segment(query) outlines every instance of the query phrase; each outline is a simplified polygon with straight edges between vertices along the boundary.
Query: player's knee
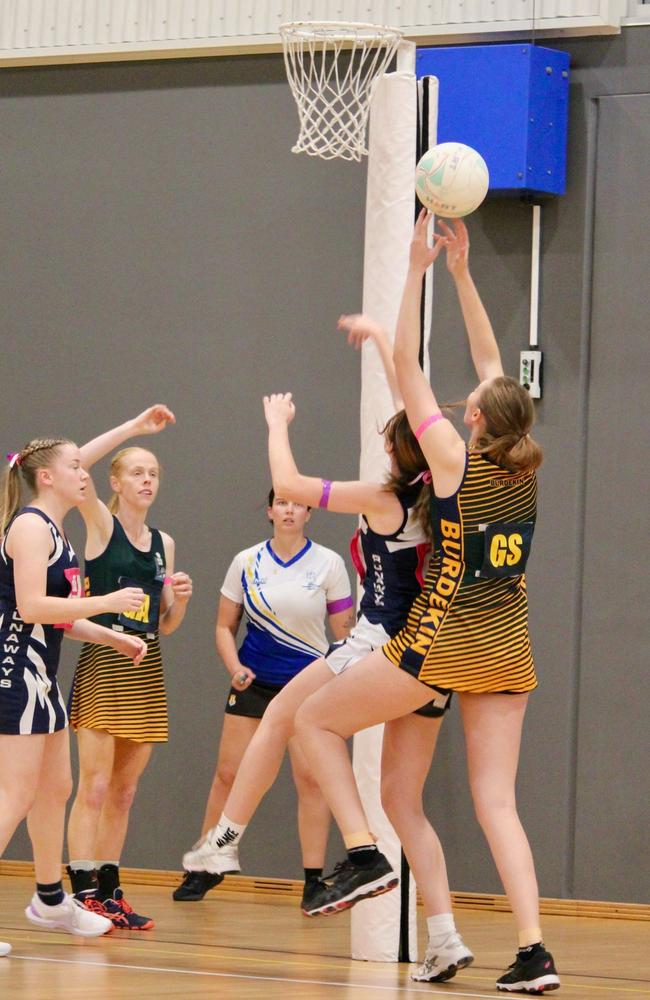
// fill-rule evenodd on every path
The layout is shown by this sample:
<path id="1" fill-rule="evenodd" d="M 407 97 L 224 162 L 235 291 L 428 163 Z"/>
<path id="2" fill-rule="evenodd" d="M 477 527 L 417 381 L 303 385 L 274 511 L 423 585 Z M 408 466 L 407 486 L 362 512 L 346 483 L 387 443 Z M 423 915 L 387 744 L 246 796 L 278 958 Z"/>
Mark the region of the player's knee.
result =
<path id="1" fill-rule="evenodd" d="M 16 825 L 23 820 L 30 811 L 34 805 L 36 800 L 36 794 L 34 789 L 26 788 L 14 787 L 9 789 L 4 789 L 0 794 L 0 808 L 4 817 L 11 822 L 15 822 Z"/>
<path id="2" fill-rule="evenodd" d="M 96 811 L 100 811 L 105 803 L 108 793 L 110 781 L 108 777 L 102 773 L 97 773 L 82 777 L 80 781 L 78 793 L 78 798 L 86 808 Z"/>
<path id="3" fill-rule="evenodd" d="M 305 736 L 316 727 L 318 720 L 318 713 L 310 706 L 309 699 L 301 705 L 296 713 L 294 720 L 294 731 L 299 740 Z"/>
<path id="4" fill-rule="evenodd" d="M 65 805 L 72 794 L 73 784 L 71 772 L 60 776 L 53 782 L 49 785 L 48 792 L 52 799 L 58 803 Z"/>
<path id="5" fill-rule="evenodd" d="M 216 772 L 212 790 L 221 792 L 225 790 L 229 792 L 234 782 L 237 771 L 237 767 L 229 762 L 220 762 Z"/>
<path id="6" fill-rule="evenodd" d="M 396 771 L 382 774 L 380 789 L 381 802 L 385 813 L 396 828 L 412 821 L 415 816 L 419 817 L 423 812 L 421 795 L 412 794 L 408 787 L 404 785 L 403 775 Z"/>
<path id="7" fill-rule="evenodd" d="M 293 733 L 294 725 L 294 715 L 293 711 L 289 712 L 279 701 L 273 699 L 265 710 L 263 724 L 277 737 L 281 736 L 288 740 Z"/>
<path id="8" fill-rule="evenodd" d="M 516 815 L 516 803 L 512 796 L 491 788 L 477 786 L 472 789 L 472 794 L 475 813 L 478 822 L 483 829 L 491 827 L 502 822 L 504 818 L 510 815 Z"/>
<path id="9" fill-rule="evenodd" d="M 296 773 L 294 770 L 294 780 L 299 799 L 322 799 L 322 793 L 319 785 L 310 771 L 306 770 L 301 770 Z"/>
<path id="10" fill-rule="evenodd" d="M 129 811 L 133 803 L 138 787 L 138 781 L 131 780 L 111 785 L 110 792 L 111 801 L 113 806 L 120 811 Z"/>
<path id="11" fill-rule="evenodd" d="M 398 805 L 398 801 L 400 794 L 399 786 L 394 774 L 388 773 L 381 776 L 380 794 L 382 807 L 392 823 L 393 816 L 399 813 Z"/>

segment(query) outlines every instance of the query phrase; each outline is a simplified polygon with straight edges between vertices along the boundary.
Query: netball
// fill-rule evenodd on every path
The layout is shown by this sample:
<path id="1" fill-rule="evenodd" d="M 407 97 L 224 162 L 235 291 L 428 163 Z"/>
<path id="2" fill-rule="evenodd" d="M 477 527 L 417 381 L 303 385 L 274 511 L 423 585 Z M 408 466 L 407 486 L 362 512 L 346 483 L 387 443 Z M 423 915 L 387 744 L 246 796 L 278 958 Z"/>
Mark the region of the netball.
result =
<path id="1" fill-rule="evenodd" d="M 487 194 L 489 183 L 489 172 L 483 157 L 473 148 L 458 142 L 447 142 L 431 147 L 420 159 L 416 168 L 416 194 L 423 205 L 437 215 L 447 218 L 457 218 L 465 216 L 476 210 Z"/>

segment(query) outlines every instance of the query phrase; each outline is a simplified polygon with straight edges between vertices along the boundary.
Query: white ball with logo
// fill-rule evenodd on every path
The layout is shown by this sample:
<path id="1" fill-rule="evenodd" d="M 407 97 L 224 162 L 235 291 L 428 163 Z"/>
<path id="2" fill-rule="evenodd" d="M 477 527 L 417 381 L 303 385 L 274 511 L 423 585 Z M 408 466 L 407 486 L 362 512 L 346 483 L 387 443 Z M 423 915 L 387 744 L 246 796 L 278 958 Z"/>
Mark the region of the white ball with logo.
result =
<path id="1" fill-rule="evenodd" d="M 416 167 L 416 194 L 422 204 L 433 213 L 444 218 L 458 218 L 471 214 L 483 201 L 489 188 L 489 172 L 484 159 L 476 150 L 464 144 L 456 142 L 445 142 L 430 148 L 421 158 Z"/>

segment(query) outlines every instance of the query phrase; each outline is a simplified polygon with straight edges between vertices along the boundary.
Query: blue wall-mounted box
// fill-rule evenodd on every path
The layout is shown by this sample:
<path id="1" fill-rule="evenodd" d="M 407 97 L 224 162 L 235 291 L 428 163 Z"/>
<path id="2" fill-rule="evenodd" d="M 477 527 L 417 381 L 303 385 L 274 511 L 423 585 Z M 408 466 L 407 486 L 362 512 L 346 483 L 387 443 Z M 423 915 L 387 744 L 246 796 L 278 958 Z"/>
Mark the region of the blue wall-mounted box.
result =
<path id="1" fill-rule="evenodd" d="M 477 149 L 485 159 L 490 173 L 490 192 L 529 194 L 563 194 L 565 190 L 569 84 L 569 54 L 525 43 L 516 44 L 427 48 L 417 50 L 416 71 L 418 78 L 431 75 L 439 79 L 438 142 L 459 141 Z"/>

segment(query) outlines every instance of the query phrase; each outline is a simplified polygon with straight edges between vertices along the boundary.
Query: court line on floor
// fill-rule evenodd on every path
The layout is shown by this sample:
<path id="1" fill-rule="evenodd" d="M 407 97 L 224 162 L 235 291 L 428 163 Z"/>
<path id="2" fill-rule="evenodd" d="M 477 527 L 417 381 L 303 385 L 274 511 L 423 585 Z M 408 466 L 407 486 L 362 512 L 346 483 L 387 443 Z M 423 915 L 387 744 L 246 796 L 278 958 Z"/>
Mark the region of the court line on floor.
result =
<path id="1" fill-rule="evenodd" d="M 163 953 L 166 958 L 174 957 L 218 961 L 238 962 L 247 964 L 290 965 L 308 970 L 322 968 L 349 971 L 351 960 L 341 955 L 320 954 L 312 952 L 281 951 L 249 945 L 217 944 L 169 941 L 159 938 L 150 940 L 143 946 L 136 942 L 130 932 L 125 931 L 123 936 L 115 936 L 115 931 L 92 940 L 95 944 L 109 948 L 123 947 L 130 957 L 135 953 L 146 955 L 156 961 L 156 952 Z M 44 932 L 38 930 L 35 934 L 21 930 L 17 934 L 14 928 L 0 927 L 0 931 L 14 943 L 19 942 L 28 946 L 36 945 L 35 936 L 40 942 Z M 82 948 L 90 942 L 72 941 L 64 934 L 54 932 L 41 940 L 49 947 L 78 944 Z M 380 975 L 384 970 L 384 963 L 376 963 L 381 967 L 373 967 L 373 962 L 366 966 L 368 973 Z"/>
<path id="2" fill-rule="evenodd" d="M 177 942 L 167 942 L 161 939 L 150 940 L 144 946 L 130 937 L 114 937 L 112 933 L 92 940 L 94 944 L 100 944 L 108 948 L 123 946 L 130 958 L 134 953 L 140 953 L 156 960 L 156 952 L 162 952 L 167 959 L 174 957 L 196 960 L 263 965 L 291 966 L 305 970 L 320 969 L 350 971 L 351 959 L 338 955 L 327 955 L 287 951 L 279 953 L 273 950 L 248 946 L 240 947 L 230 944 L 208 945 L 203 943 Z M 40 939 L 44 932 L 40 931 L 34 933 L 20 929 L 19 933 L 0 927 L 5 936 L 12 941 L 31 946 L 35 944 L 35 936 Z M 62 934 L 53 933 L 43 940 L 50 948 L 63 944 L 70 946 L 75 943 Z M 472 974 L 478 972 L 482 966 L 476 965 L 472 973 L 464 972 L 464 979 L 490 979 L 498 973 L 498 968 L 488 968 L 483 976 Z M 367 976 L 384 975 L 385 963 L 365 963 Z M 115 963 L 107 961 L 107 966 Z M 170 950 L 170 943 L 175 947 Z"/>
<path id="3" fill-rule="evenodd" d="M 79 959 L 63 959 L 17 955 L 13 953 L 10 958 L 27 961 L 46 962 L 58 964 L 83 965 L 100 968 L 118 968 L 139 971 L 158 972 L 259 981 L 272 981 L 298 985 L 353 986 L 362 989 L 396 990 L 406 992 L 430 993 L 432 984 L 422 987 L 408 982 L 404 984 L 396 983 L 390 985 L 367 983 L 347 983 L 323 980 L 235 973 L 150 966 L 104 961 L 90 961 Z M 616 989 L 621 994 L 648 996 L 647 989 L 620 985 L 620 981 L 614 979 L 611 985 L 571 982 L 570 987 L 577 990 L 588 990 L 609 993 Z M 287 959 L 269 959 L 237 954 L 234 958 L 245 961 L 273 964 L 296 964 L 304 967 L 317 966 L 323 962 L 294 962 L 299 954 L 287 953 Z M 458 992 L 456 984 L 446 983 L 443 990 L 448 996 L 494 1000 L 494 991 L 487 994 Z M 202 956 L 195 951 L 173 951 L 165 954 L 196 959 L 215 958 L 214 952 Z M 129 947 L 129 951 L 149 952 L 149 948 Z M 221 959 L 232 960 L 233 956 L 222 956 Z M 464 972 L 465 978 L 472 978 L 471 973 Z M 565 987 L 569 986 L 565 975 L 563 980 Z M 569 978 L 580 978 L 580 974 L 576 973 Z M 367 969 L 378 974 L 383 970 Z M 124 944 L 131 944 L 125 937 Z M 33 944 L 31 937 L 28 944 Z"/>
<path id="4" fill-rule="evenodd" d="M 415 985 L 395 983 L 388 985 L 352 982 L 348 980 L 343 982 L 274 976 L 250 975 L 233 973 L 146 966 L 109 962 L 94 962 L 66 959 L 45 958 L 38 956 L 26 956 L 10 955 L 7 960 L 96 967 L 104 970 L 113 968 L 135 971 L 196 976 L 201 977 L 280 983 L 287 985 L 323 986 L 348 990 L 355 989 L 431 994 L 431 986 L 420 987 Z M 467 998 L 474 1000 L 494 1000 L 494 993 L 450 992 L 450 987 L 445 983 L 444 992 L 447 996 Z"/>
<path id="5" fill-rule="evenodd" d="M 342 982 L 324 980 L 244 974 L 137 965 L 108 962 L 94 962 L 66 959 L 45 958 L 38 956 L 21 956 L 13 955 L 8 957 L 8 961 L 15 960 L 94 967 L 106 970 L 111 968 L 158 973 L 262 982 L 275 982 L 287 985 L 298 985 L 319 986 L 343 989 L 350 989 L 390 991 L 402 993 L 418 993 L 432 995 L 432 984 L 421 986 L 409 983 L 404 984 L 396 983 L 386 985 L 346 981 Z M 451 983 L 441 984 L 442 993 L 433 995 L 444 995 L 472 1000 L 494 1000 L 495 995 L 493 990 L 486 994 L 456 990 Z M 571 989 L 587 989 L 610 992 L 610 987 L 597 985 L 571 983 Z M 647 995 L 646 991 L 615 986 L 619 993 Z"/>

